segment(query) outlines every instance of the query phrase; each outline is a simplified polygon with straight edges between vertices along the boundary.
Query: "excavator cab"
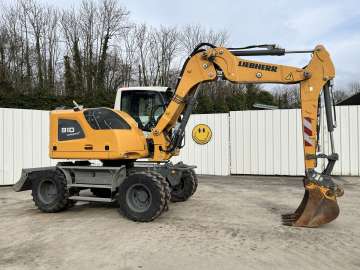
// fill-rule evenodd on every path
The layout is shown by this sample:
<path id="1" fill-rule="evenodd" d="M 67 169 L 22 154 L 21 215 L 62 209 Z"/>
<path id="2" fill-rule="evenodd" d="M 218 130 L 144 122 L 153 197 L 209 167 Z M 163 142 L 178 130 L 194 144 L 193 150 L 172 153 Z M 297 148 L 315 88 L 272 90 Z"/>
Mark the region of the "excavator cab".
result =
<path id="1" fill-rule="evenodd" d="M 119 88 L 117 92 L 114 109 L 128 113 L 137 123 L 139 128 L 146 133 L 150 132 L 152 128 L 156 126 L 157 122 L 165 110 L 172 97 L 173 93 L 170 88 L 166 87 L 127 87 L 125 88 Z"/>

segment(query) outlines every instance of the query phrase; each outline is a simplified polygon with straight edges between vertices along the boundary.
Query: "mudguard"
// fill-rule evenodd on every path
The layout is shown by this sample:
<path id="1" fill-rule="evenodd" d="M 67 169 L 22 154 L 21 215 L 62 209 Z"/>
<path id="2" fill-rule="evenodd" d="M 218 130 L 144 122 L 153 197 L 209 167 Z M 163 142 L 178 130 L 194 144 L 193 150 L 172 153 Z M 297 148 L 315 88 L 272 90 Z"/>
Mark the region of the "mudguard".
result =
<path id="1" fill-rule="evenodd" d="M 196 168 L 196 166 L 187 165 L 182 162 L 177 162 L 179 163 L 174 164 L 171 162 L 159 163 L 143 161 L 137 161 L 134 163 L 134 167 L 133 169 L 137 171 L 141 171 L 151 169 L 159 173 L 168 180 L 171 186 L 175 186 L 179 184 L 182 176 L 182 172 L 188 170 Z"/>
<path id="2" fill-rule="evenodd" d="M 31 190 L 32 186 L 32 184 L 30 175 L 33 173 L 49 170 L 51 171 L 55 171 L 57 167 L 53 166 L 51 167 L 32 168 L 22 169 L 21 177 L 20 178 L 12 187 L 14 191 L 19 192 L 29 190 Z"/>

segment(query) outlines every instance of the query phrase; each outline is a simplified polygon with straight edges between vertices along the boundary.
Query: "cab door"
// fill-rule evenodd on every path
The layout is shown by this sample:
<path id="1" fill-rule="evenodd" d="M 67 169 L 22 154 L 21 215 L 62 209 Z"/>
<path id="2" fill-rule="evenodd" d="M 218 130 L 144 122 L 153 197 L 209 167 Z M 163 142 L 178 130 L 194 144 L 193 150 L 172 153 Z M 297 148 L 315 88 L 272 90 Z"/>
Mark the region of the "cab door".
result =
<path id="1" fill-rule="evenodd" d="M 138 127 L 145 132 L 149 132 L 153 126 L 164 112 L 166 108 L 167 101 L 161 93 L 157 91 L 139 90 L 131 90 L 127 91 L 123 91 L 121 95 L 121 110 L 127 113 L 138 123 Z"/>

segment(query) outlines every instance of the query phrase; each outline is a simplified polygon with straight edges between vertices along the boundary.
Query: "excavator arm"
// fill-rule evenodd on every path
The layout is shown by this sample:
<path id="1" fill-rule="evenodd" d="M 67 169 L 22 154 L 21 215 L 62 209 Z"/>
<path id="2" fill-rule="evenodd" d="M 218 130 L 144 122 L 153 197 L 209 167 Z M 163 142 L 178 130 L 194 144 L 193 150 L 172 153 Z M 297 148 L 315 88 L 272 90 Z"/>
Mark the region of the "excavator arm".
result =
<path id="1" fill-rule="evenodd" d="M 194 106 L 198 92 L 197 88 L 199 84 L 209 81 L 214 81 L 220 78 L 236 83 L 255 83 L 300 84 L 301 110 L 302 119 L 305 172 L 304 182 L 305 192 L 303 200 L 298 208 L 293 214 L 283 215 L 283 224 L 288 225 L 310 227 L 315 227 L 331 221 L 337 217 L 339 213 L 336 197 L 343 194 L 342 189 L 333 182 L 330 175 L 338 155 L 335 153 L 332 134 L 334 128 L 330 89 L 332 80 L 335 76 L 335 70 L 329 54 L 323 46 L 316 46 L 314 50 L 308 51 L 286 51 L 267 44 L 263 50 L 247 50 L 254 47 L 240 48 L 230 48 L 216 47 L 210 44 L 200 44 L 185 62 L 173 97 L 162 116 L 157 123 L 150 136 L 154 143 L 154 149 L 153 160 L 157 161 L 168 160 L 172 156 L 178 154 L 185 131 L 185 127 Z M 308 65 L 303 68 L 268 63 L 239 58 L 239 56 L 264 55 L 283 55 L 287 53 L 297 53 L 299 52 L 312 52 L 312 57 Z M 324 93 L 325 108 L 332 149 L 332 153 L 328 155 L 323 154 L 317 155 L 318 133 L 319 100 L 322 92 Z M 323 172 L 319 173 L 315 171 L 318 158 L 328 158 L 327 166 Z M 200 48 L 205 45 L 210 46 L 205 50 Z M 182 116 L 180 124 L 176 126 L 181 114 Z"/>

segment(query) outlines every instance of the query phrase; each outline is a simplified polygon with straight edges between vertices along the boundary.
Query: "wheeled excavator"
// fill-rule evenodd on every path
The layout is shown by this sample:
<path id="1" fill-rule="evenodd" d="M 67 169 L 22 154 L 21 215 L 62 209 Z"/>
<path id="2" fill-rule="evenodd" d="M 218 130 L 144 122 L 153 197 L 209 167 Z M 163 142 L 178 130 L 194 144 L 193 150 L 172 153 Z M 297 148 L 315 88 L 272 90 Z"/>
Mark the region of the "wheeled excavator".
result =
<path id="1" fill-rule="evenodd" d="M 57 166 L 42 168 L 23 169 L 20 180 L 14 185 L 15 191 L 32 190 L 33 201 L 42 212 L 58 212 L 73 206 L 75 201 L 86 201 L 117 202 L 122 213 L 131 220 L 143 222 L 152 221 L 168 209 L 169 201 L 185 201 L 195 193 L 197 186 L 197 178 L 193 167 L 181 163 L 173 164 L 169 161 L 172 156 L 177 155 L 183 146 L 186 125 L 195 105 L 200 83 L 215 81 L 221 79 L 236 83 L 253 83 L 300 84 L 301 110 L 305 172 L 303 182 L 305 193 L 301 203 L 294 213 L 282 215 L 283 225 L 306 227 L 316 227 L 334 220 L 340 214 L 336 198 L 343 194 L 343 189 L 332 180 L 331 173 L 338 156 L 334 149 L 333 131 L 335 126 L 332 96 L 332 83 L 335 76 L 335 69 L 328 52 L 321 44 L 312 50 L 300 51 L 290 51 L 271 45 L 261 45 L 238 48 L 217 47 L 208 43 L 201 43 L 194 50 L 184 63 L 175 91 L 170 94 L 167 102 L 155 105 L 151 109 L 146 126 L 140 129 L 136 115 L 109 108 L 84 108 L 76 104 L 73 109 L 55 110 L 50 113 L 50 135 L 49 154 L 52 159 L 75 160 L 58 162 Z M 291 53 L 311 53 L 311 61 L 302 68 L 256 61 L 243 58 L 250 56 L 280 56 Z M 331 154 L 317 153 L 319 137 L 319 119 L 322 100 L 324 105 L 331 145 Z M 321 172 L 315 171 L 319 158 L 327 159 L 326 168 Z M 149 160 L 138 167 L 138 161 L 144 158 Z M 95 196 L 83 195 L 89 188 Z M 94 165 L 93 160 L 102 161 Z"/>

